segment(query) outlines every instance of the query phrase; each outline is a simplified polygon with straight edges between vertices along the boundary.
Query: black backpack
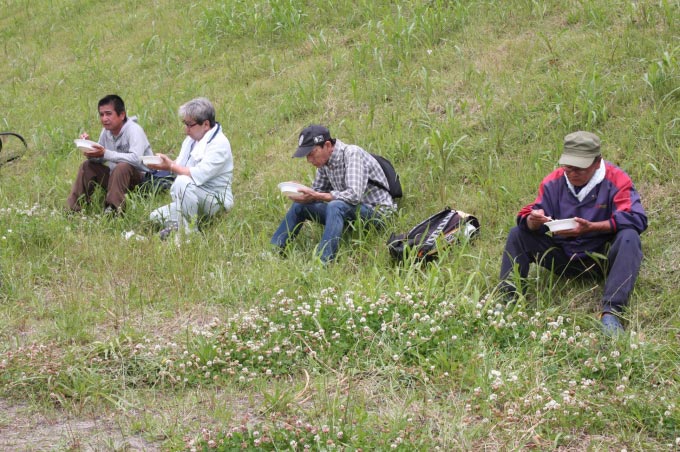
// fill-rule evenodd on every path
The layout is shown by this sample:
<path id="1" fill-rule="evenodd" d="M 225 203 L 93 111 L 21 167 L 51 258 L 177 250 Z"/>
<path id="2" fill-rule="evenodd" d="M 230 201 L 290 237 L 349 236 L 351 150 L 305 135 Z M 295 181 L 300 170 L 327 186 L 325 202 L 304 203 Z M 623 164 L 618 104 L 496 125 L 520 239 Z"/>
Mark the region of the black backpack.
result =
<path id="1" fill-rule="evenodd" d="M 11 136 L 15 137 L 21 141 L 24 146 L 23 150 L 24 152 L 28 149 L 28 145 L 26 141 L 20 134 L 12 132 L 0 132 L 0 151 L 2 150 L 5 137 L 9 137 Z M 8 157 L 4 157 L 0 161 L 0 166 L 10 162 L 17 159 L 23 155 L 23 153 L 12 152 Z"/>
<path id="2" fill-rule="evenodd" d="M 414 253 L 417 260 L 431 261 L 437 258 L 437 242 L 440 237 L 448 244 L 456 243 L 462 238 L 472 239 L 478 235 L 480 227 L 478 219 L 471 215 L 446 207 L 445 209 L 431 216 L 414 227 L 408 232 L 404 234 L 392 234 L 386 243 L 392 257 L 399 261 L 403 261 L 410 253 Z"/>
<path id="3" fill-rule="evenodd" d="M 401 198 L 403 194 L 399 176 L 391 162 L 387 159 L 379 155 L 371 154 L 380 165 L 388 181 L 388 188 L 376 181 L 373 181 L 375 184 L 388 191 L 393 199 Z"/>
<path id="4" fill-rule="evenodd" d="M 146 172 L 142 181 L 138 186 L 143 193 L 151 193 L 153 194 L 169 190 L 177 175 L 166 170 L 152 170 L 147 172 Z"/>

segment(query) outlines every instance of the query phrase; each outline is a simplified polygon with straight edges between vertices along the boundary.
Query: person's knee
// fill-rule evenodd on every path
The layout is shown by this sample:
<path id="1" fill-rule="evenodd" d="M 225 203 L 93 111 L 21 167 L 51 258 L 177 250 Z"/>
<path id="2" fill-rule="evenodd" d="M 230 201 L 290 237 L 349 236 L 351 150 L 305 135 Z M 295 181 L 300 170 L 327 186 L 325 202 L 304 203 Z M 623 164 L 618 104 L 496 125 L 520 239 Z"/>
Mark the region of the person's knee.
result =
<path id="1" fill-rule="evenodd" d="M 327 203 L 327 216 L 339 215 L 343 217 L 347 216 L 348 212 L 355 207 L 342 200 L 333 200 Z"/>
<path id="2" fill-rule="evenodd" d="M 135 167 L 129 163 L 125 162 L 119 162 L 121 163 L 117 163 L 115 167 L 112 171 L 112 175 L 115 175 L 129 173 L 136 171 Z"/>
<path id="3" fill-rule="evenodd" d="M 641 242 L 639 233 L 633 229 L 624 229 L 617 232 L 616 236 L 615 241 L 619 241 L 626 244 L 633 245 L 639 245 Z"/>
<path id="4" fill-rule="evenodd" d="M 152 222 L 156 223 L 160 223 L 164 220 L 163 215 L 161 211 L 163 209 L 156 209 L 151 212 L 149 217 Z"/>
<path id="5" fill-rule="evenodd" d="M 527 234 L 526 231 L 525 231 L 517 226 L 516 226 L 512 228 L 511 229 L 508 234 L 507 240 L 506 240 L 508 244 L 513 243 L 520 243 L 525 235 Z"/>
<path id="6" fill-rule="evenodd" d="M 183 175 L 178 175 L 173 183 L 171 187 L 171 194 L 177 197 L 181 197 L 185 191 L 189 189 L 193 183 L 193 179 L 189 176 Z"/>
<path id="7" fill-rule="evenodd" d="M 296 215 L 300 215 L 305 207 L 305 204 L 299 203 L 294 201 L 289 209 L 291 211 Z"/>
<path id="8" fill-rule="evenodd" d="M 104 167 L 104 165 L 100 162 L 89 159 L 83 162 L 80 167 L 80 171 L 86 173 L 95 172 L 100 168 Z"/>
<path id="9" fill-rule="evenodd" d="M 630 257 L 637 256 L 642 257 L 642 250 L 640 236 L 638 232 L 632 229 L 624 229 L 617 232 L 612 247 L 612 252 L 619 254 L 622 253 Z"/>

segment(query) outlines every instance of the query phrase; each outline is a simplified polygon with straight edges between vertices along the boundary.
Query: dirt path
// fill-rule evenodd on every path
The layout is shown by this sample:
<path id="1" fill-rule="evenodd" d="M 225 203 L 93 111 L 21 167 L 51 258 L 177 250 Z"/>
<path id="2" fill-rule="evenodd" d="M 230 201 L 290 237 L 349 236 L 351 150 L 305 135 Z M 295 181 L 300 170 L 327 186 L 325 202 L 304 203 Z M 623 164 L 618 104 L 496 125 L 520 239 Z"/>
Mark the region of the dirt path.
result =
<path id="1" fill-rule="evenodd" d="M 124 434 L 121 429 L 113 419 L 88 419 L 74 418 L 65 414 L 60 418 L 57 413 L 52 419 L 32 412 L 27 405 L 14 405 L 5 400 L 0 399 L 0 451 L 36 451 L 59 450 L 97 451 L 106 450 L 145 451 L 156 451 L 161 450 L 158 444 L 150 443 L 140 436 L 129 436 Z"/>

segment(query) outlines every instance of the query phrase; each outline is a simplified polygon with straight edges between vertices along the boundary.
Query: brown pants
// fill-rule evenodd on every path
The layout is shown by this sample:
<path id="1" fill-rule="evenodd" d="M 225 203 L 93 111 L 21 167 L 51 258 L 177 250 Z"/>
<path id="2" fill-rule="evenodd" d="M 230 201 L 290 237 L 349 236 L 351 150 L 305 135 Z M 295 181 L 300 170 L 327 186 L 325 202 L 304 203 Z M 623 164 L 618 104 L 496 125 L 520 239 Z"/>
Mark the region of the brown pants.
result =
<path id="1" fill-rule="evenodd" d="M 69 196 L 67 200 L 67 204 L 70 209 L 74 211 L 80 211 L 82 207 L 81 202 L 83 198 L 88 204 L 97 184 L 106 190 L 105 204 L 119 210 L 124 208 L 125 197 L 126 193 L 142 181 L 142 176 L 137 168 L 127 163 L 118 163 L 113 170 L 101 163 L 90 160 L 86 160 L 80 167 Z"/>

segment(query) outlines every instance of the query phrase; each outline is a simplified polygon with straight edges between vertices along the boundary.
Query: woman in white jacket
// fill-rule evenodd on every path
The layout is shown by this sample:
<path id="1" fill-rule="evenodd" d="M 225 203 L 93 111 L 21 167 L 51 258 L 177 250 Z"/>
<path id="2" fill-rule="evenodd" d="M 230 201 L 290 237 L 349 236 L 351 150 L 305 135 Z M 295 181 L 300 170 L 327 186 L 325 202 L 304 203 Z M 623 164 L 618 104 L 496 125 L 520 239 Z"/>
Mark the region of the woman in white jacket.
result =
<path id="1" fill-rule="evenodd" d="M 233 205 L 233 196 L 231 189 L 233 174 L 233 160 L 230 143 L 222 131 L 221 125 L 215 121 L 215 109 L 207 98 L 196 98 L 180 106 L 179 115 L 183 122 L 187 136 L 183 142 L 179 156 L 175 161 L 163 154 L 158 154 L 162 163 L 147 166 L 152 169 L 169 170 L 177 176 L 170 190 L 172 202 L 153 211 L 150 216 L 151 220 L 161 224 L 163 228 L 160 232 L 160 237 L 164 240 L 173 232 L 181 228 L 186 234 L 196 230 L 199 217 L 210 217 L 223 209 L 227 212 Z"/>

